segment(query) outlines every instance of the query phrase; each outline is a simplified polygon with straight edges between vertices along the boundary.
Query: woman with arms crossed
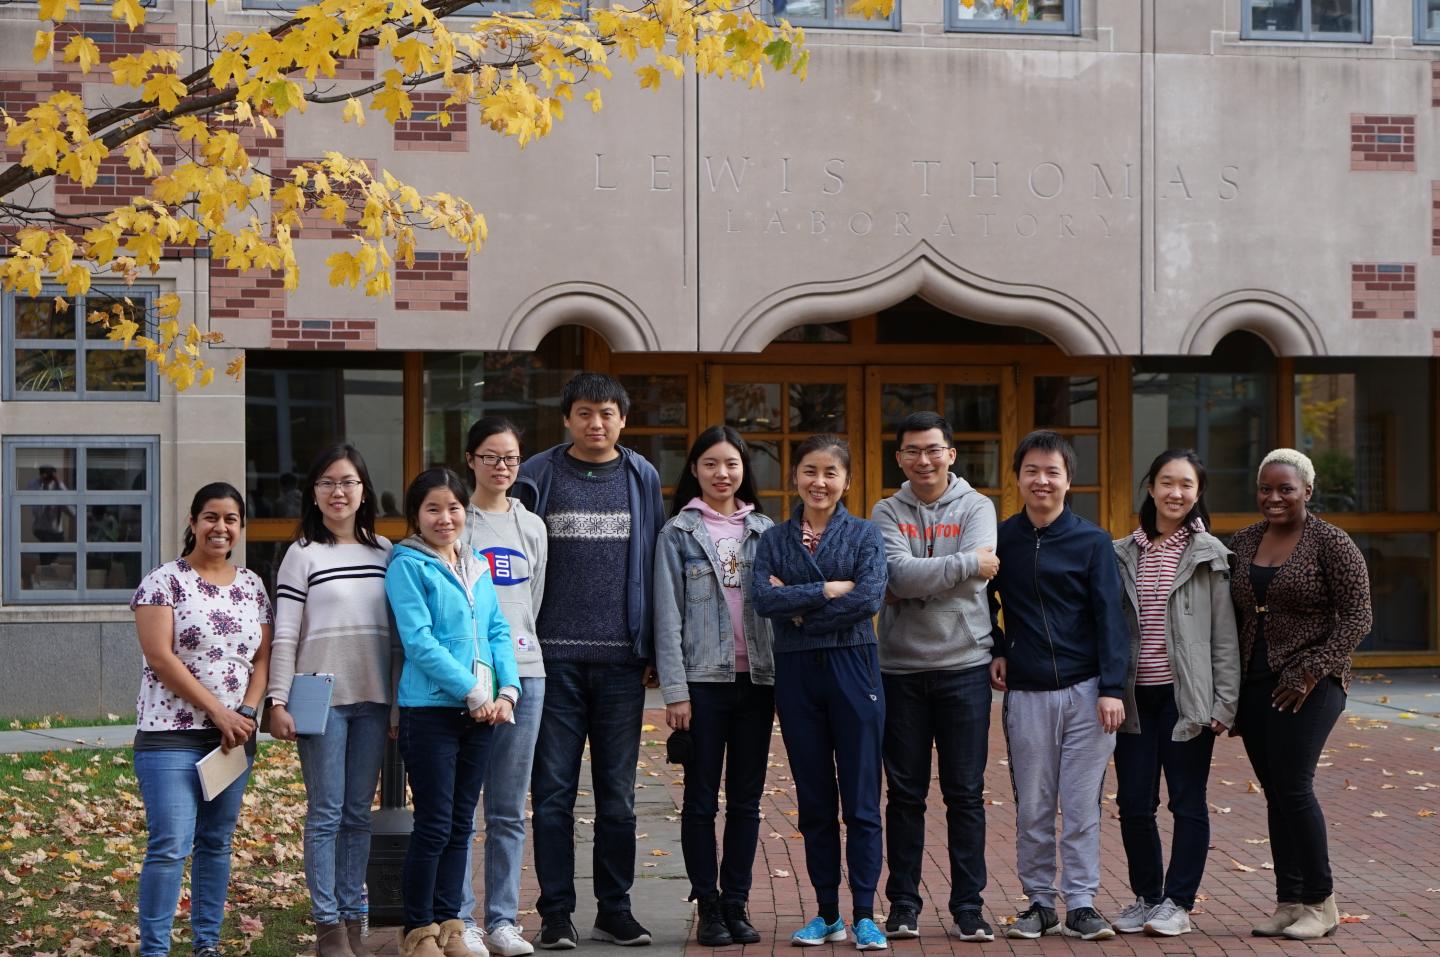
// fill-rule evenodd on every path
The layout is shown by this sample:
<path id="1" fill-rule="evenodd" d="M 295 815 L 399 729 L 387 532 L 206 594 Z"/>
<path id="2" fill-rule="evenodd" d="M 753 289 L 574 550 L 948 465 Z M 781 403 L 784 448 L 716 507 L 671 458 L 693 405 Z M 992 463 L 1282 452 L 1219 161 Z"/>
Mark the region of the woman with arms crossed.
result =
<path id="1" fill-rule="evenodd" d="M 385 748 L 391 709 L 391 633 L 383 580 L 392 544 L 375 533 L 376 495 L 362 456 L 355 447 L 342 443 L 320 452 L 302 486 L 301 518 L 296 540 L 286 552 L 278 574 L 274 647 L 269 678 L 270 730 L 276 739 L 296 741 L 308 798 L 304 834 L 304 865 L 317 941 L 317 957 L 365 957 L 368 953 L 361 936 L 363 892 L 370 847 L 372 805 Z M 295 673 L 334 675 L 331 703 L 323 734 L 297 736 L 287 705 Z"/>
<path id="2" fill-rule="evenodd" d="M 681 840 L 693 899 L 698 902 L 697 941 L 705 947 L 755 943 L 760 939 L 747 914 L 774 713 L 774 657 L 770 621 L 758 617 L 746 591 L 760 536 L 775 524 L 761 513 L 751 474 L 748 448 L 738 432 L 727 426 L 715 426 L 699 435 L 678 478 L 671 517 L 660 533 L 656 553 L 655 641 L 657 666 L 670 729 L 691 732 L 694 748 L 686 767 Z M 715 825 L 723 764 L 726 801 L 723 860 L 717 864 Z"/>
<path id="3" fill-rule="evenodd" d="M 752 588 L 757 611 L 774 622 L 776 671 L 775 696 L 797 795 L 799 829 L 804 837 L 807 869 L 819 903 L 819 914 L 791 937 L 795 945 L 810 946 L 847 939 L 837 900 L 841 873 L 839 811 L 847 829 L 847 861 L 857 950 L 887 949 L 887 938 L 874 922 L 873 902 L 883 857 L 880 791 L 884 701 L 873 618 L 881 609 L 887 584 L 887 565 L 881 533 L 873 523 L 851 515 L 840 501 L 851 483 L 850 449 L 839 436 L 820 434 L 806 439 L 795 449 L 792 479 L 799 501 L 790 519 L 764 533 L 755 560 Z"/>
<path id="4" fill-rule="evenodd" d="M 1258 472 L 1257 501 L 1264 519 L 1235 533 L 1231 543 L 1235 558 L 1231 584 L 1239 623 L 1243 676 L 1236 726 L 1266 798 L 1277 895 L 1275 915 L 1253 928 L 1254 935 L 1312 939 L 1332 934 L 1338 926 L 1324 815 L 1314 792 L 1314 773 L 1324 745 L 1345 704 L 1352 652 L 1373 626 L 1369 578 L 1363 557 L 1348 534 L 1308 512 L 1315 472 L 1309 457 L 1292 449 L 1276 449 L 1265 457 Z"/>
<path id="5" fill-rule="evenodd" d="M 182 557 L 152 570 L 142 581 L 131 602 L 145 664 L 137 704 L 137 731 L 134 744 L 135 770 L 145 808 L 148 837 L 139 890 L 139 957 L 168 957 L 173 919 L 180 898 L 185 861 L 192 851 L 190 909 L 194 957 L 217 957 L 228 887 L 232 839 L 255 750 L 256 711 L 264 695 L 270 651 L 272 608 L 258 575 L 229 561 L 244 532 L 245 506 L 240 492 L 222 481 L 203 486 L 192 499 Z M 217 796 L 204 800 L 195 763 L 215 748 L 245 748 L 248 769 Z"/>

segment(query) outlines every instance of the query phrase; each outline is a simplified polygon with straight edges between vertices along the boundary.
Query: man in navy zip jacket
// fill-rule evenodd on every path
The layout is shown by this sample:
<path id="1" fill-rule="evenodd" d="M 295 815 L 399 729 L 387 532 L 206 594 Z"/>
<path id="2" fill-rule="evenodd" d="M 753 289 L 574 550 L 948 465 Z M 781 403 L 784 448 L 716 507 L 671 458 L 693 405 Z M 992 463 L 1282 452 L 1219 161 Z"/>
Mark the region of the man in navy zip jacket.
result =
<path id="1" fill-rule="evenodd" d="M 617 445 L 631 403 L 622 385 L 608 375 L 582 372 L 566 383 L 560 405 L 571 440 L 532 457 L 523 464 L 513 495 L 547 522 L 548 586 L 535 625 L 545 665 L 544 699 L 532 777 L 534 854 L 540 895 L 537 906 L 543 924 L 537 944 L 543 949 L 571 949 L 580 941 L 571 917 L 577 904 L 574 874 L 574 811 L 584 744 L 589 738 L 595 809 L 593 868 L 597 914 L 590 938 L 625 945 L 649 945 L 650 933 L 633 917 L 629 893 L 634 879 L 636 840 L 634 793 L 646 684 L 653 654 L 653 576 L 655 545 L 665 518 L 658 473 L 641 455 Z"/>
<path id="2" fill-rule="evenodd" d="M 1113 937 L 1113 928 L 1093 907 L 1099 884 L 1101 791 L 1105 772 L 1124 713 L 1123 700 L 1130 641 L 1122 610 L 1122 588 L 1109 534 L 1071 511 L 1064 502 L 1077 461 L 1072 446 L 1055 431 L 1035 431 L 1021 440 L 1012 463 L 1025 508 L 999 525 L 996 550 L 1001 570 L 989 588 L 992 613 L 1003 613 L 1004 631 L 996 623 L 991 678 L 994 688 L 1005 691 L 1003 718 L 1017 809 L 1017 871 L 1030 905 L 1007 930 L 1008 937 L 1030 939 L 1057 932 L 1093 941 Z M 1056 809 L 1063 813 L 1061 887 L 1056 890 Z M 1057 893 L 1065 898 L 1066 916 L 1062 927 L 1054 910 Z"/>

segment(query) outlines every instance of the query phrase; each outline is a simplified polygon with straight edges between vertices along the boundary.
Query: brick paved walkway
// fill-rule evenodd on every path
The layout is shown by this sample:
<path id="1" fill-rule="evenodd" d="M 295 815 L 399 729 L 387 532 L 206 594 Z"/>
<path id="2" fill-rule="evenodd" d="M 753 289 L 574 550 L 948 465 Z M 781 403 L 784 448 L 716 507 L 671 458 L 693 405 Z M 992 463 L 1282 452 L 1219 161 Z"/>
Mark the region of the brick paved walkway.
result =
<path id="1" fill-rule="evenodd" d="M 937 789 L 928 816 L 922 939 L 891 944 L 897 955 L 1038 954 L 1176 955 L 1325 954 L 1353 957 L 1411 957 L 1440 953 L 1440 790 L 1440 727 L 1434 716 L 1366 708 L 1363 716 L 1347 713 L 1335 730 L 1318 775 L 1318 790 L 1330 824 L 1332 858 L 1341 912 L 1355 918 L 1326 941 L 1309 943 L 1251 938 L 1248 927 L 1274 906 L 1263 797 L 1251 788 L 1253 776 L 1238 739 L 1222 739 L 1217 745 L 1210 782 L 1212 848 L 1191 935 L 1167 940 L 1128 936 L 1098 944 L 1057 937 L 976 945 L 947 939 L 941 923 L 948 889 L 943 812 Z M 638 807 L 640 838 L 634 899 L 635 913 L 656 935 L 649 956 L 713 953 L 690 939 L 677 815 L 682 790 L 677 769 L 663 765 L 663 713 L 651 710 L 645 719 L 655 727 L 644 735 Z M 796 954 L 787 938 L 813 911 L 784 747 L 776 731 L 750 911 L 765 940 L 743 950 L 744 957 L 770 953 Z M 987 774 L 989 887 L 986 892 L 986 917 L 1001 931 L 1000 920 L 1021 905 L 1013 851 L 1014 816 L 997 703 L 992 721 L 991 757 Z M 1113 800 L 1113 769 L 1106 788 L 1102 881 L 1097 907 L 1111 915 L 1131 900 Z M 576 924 L 585 936 L 594 912 L 587 881 L 582 881 Z M 533 871 L 526 867 L 521 906 L 533 906 L 536 894 Z M 581 951 L 616 954 L 610 946 L 585 940 Z M 589 844 L 583 793 L 579 837 Z M 852 943 L 811 950 L 853 954 Z M 529 932 L 538 931 L 538 918 L 529 912 L 521 916 Z M 580 847 L 576 857 L 588 871 L 589 847 Z M 718 950 L 718 957 L 735 957 L 743 948 Z M 1161 825 L 1168 846 L 1168 819 L 1162 808 Z M 842 891 L 842 912 L 848 912 L 848 895 Z"/>

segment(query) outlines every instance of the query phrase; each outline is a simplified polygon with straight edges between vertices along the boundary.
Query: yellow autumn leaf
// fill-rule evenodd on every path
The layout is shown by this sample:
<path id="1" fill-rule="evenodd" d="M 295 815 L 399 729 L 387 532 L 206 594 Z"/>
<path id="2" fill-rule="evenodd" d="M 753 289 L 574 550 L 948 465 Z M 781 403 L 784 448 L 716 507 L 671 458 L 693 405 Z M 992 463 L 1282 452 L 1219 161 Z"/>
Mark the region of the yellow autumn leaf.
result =
<path id="1" fill-rule="evenodd" d="M 155 301 L 155 307 L 157 314 L 164 318 L 172 319 L 178 316 L 182 307 L 182 301 L 176 293 L 167 293 L 158 297 Z"/>
<path id="2" fill-rule="evenodd" d="M 349 97 L 346 102 L 342 112 L 342 122 L 348 123 L 353 122 L 358 126 L 364 126 L 366 120 L 363 105 L 353 97 Z"/>
<path id="3" fill-rule="evenodd" d="M 594 89 L 585 94 L 584 99 L 590 103 L 593 112 L 598 112 L 603 108 L 601 91 L 598 89 Z"/>
<path id="4" fill-rule="evenodd" d="M 62 22 L 69 11 L 77 13 L 81 10 L 79 0 L 39 0 L 39 15 L 40 19 Z"/>
<path id="5" fill-rule="evenodd" d="M 42 62 L 50 56 L 53 48 L 54 36 L 53 31 L 36 31 L 34 39 L 33 58 L 36 63 Z"/>
<path id="6" fill-rule="evenodd" d="M 64 51 L 64 62 L 78 62 L 83 73 L 87 74 L 100 62 L 101 56 L 99 48 L 93 39 L 82 34 L 76 34 L 68 42 Z"/>
<path id="7" fill-rule="evenodd" d="M 659 89 L 661 85 L 661 75 L 659 70 L 654 66 L 647 65 L 637 68 L 636 72 L 640 79 L 640 85 L 642 89 L 650 88 Z"/>
<path id="8" fill-rule="evenodd" d="M 155 102 L 162 109 L 168 111 L 174 109 L 187 91 L 184 82 L 174 73 L 152 73 L 142 86 L 142 98 L 148 102 Z"/>
<path id="9" fill-rule="evenodd" d="M 114 0 L 111 9 L 111 19 L 116 20 L 124 20 L 127 26 L 132 30 L 145 21 L 145 14 L 139 0 Z"/>

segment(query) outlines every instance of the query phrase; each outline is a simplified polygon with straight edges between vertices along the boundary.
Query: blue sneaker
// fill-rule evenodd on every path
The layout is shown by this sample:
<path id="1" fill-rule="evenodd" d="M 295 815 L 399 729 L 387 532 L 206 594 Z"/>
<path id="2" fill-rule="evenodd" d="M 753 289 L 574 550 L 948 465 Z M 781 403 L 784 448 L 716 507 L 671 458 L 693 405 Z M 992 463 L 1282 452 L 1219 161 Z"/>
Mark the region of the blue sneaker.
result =
<path id="1" fill-rule="evenodd" d="M 856 949 L 862 951 L 888 949 L 888 939 L 871 918 L 863 918 L 854 924 L 855 939 Z"/>
<path id="2" fill-rule="evenodd" d="M 847 935 L 843 919 L 838 919 L 833 924 L 828 924 L 818 915 L 809 922 L 792 936 L 792 943 L 801 946 L 815 946 L 827 943 L 843 941 L 847 939 Z"/>

